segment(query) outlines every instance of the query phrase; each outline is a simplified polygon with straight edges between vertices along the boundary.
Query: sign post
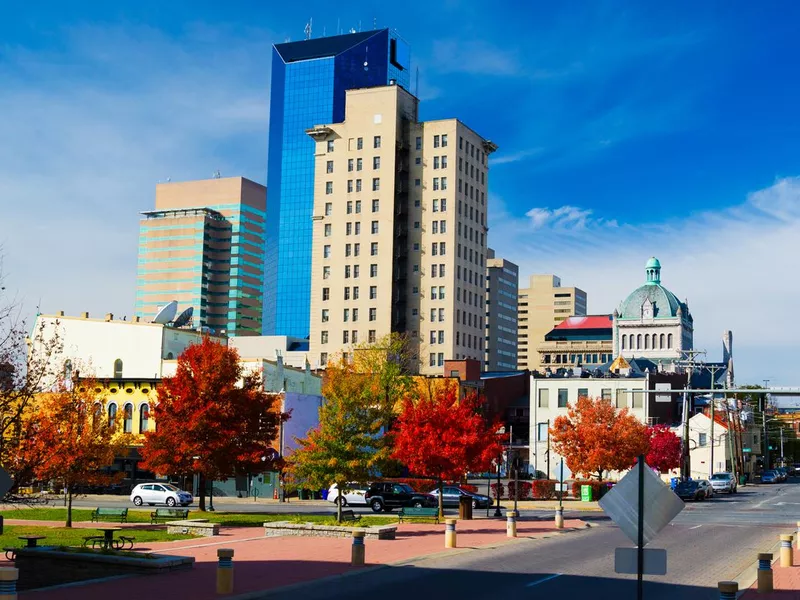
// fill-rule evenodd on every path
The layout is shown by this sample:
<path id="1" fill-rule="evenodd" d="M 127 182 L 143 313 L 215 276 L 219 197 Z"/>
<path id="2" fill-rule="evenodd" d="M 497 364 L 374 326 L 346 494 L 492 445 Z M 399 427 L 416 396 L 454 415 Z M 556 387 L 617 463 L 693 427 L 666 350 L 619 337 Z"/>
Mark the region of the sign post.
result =
<path id="1" fill-rule="evenodd" d="M 637 468 L 639 473 L 638 490 L 638 529 L 637 552 L 637 600 L 643 600 L 643 581 L 644 559 L 644 480 L 645 455 L 639 455 L 637 462 Z"/>

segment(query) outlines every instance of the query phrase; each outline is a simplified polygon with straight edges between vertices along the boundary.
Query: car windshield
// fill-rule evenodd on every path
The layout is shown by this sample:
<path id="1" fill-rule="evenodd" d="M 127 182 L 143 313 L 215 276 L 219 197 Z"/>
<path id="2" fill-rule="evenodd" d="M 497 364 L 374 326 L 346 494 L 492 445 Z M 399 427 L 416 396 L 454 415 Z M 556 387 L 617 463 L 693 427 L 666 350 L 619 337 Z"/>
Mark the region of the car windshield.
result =
<path id="1" fill-rule="evenodd" d="M 716 474 L 713 474 L 711 478 L 713 480 L 727 480 L 731 478 L 731 475 L 726 473 L 720 473 Z"/>
<path id="2" fill-rule="evenodd" d="M 407 493 L 414 493 L 414 490 L 407 484 L 399 484 L 399 488 L 403 489 L 401 490 Z"/>

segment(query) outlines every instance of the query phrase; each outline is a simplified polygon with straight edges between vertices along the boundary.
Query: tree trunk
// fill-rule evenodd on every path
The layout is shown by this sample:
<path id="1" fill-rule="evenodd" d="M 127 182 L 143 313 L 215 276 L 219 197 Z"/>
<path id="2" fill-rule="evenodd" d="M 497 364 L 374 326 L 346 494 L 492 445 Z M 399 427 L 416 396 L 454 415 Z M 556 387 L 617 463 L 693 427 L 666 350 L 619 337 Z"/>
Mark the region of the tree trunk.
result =
<path id="1" fill-rule="evenodd" d="M 206 510 L 205 500 L 206 494 L 205 483 L 206 485 L 205 476 L 201 473 L 198 479 L 198 483 L 199 491 L 198 489 L 199 499 L 199 505 L 198 507 L 201 512 L 205 512 Z"/>
<path id="2" fill-rule="evenodd" d="M 340 523 L 342 522 L 342 499 L 344 495 L 344 484 L 340 482 L 336 482 L 338 494 L 337 511 L 337 522 Z"/>
<path id="3" fill-rule="evenodd" d="M 72 528 L 72 486 L 68 484 L 67 489 L 67 501 L 68 499 L 67 507 L 67 511 L 66 522 L 65 526 L 68 528 Z"/>
<path id="4" fill-rule="evenodd" d="M 602 469 L 598 471 L 598 481 L 602 481 L 603 475 L 603 471 Z"/>
<path id="5" fill-rule="evenodd" d="M 438 498 L 438 504 L 439 518 L 440 520 L 444 518 L 443 509 L 443 481 L 441 476 L 438 481 L 438 487 L 439 491 Z"/>

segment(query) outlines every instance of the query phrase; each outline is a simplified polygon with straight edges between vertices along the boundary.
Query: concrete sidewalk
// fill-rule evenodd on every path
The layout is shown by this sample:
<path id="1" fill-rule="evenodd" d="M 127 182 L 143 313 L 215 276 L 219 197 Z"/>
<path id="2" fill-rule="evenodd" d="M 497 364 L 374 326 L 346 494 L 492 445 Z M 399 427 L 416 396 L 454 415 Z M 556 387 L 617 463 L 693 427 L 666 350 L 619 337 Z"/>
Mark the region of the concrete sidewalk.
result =
<path id="1" fill-rule="evenodd" d="M 350 566 L 351 539 L 298 537 L 282 537 L 266 538 L 261 527 L 245 528 L 223 528 L 219 537 L 144 544 L 137 551 L 194 557 L 196 561 L 193 570 L 168 574 L 117 579 L 88 584 L 21 593 L 19 598 L 35 600 L 71 600 L 112 597 L 116 600 L 138 600 L 149 597 L 161 597 L 166 592 L 198 600 L 210 600 L 218 597 L 215 592 L 217 549 L 230 547 L 235 550 L 234 562 L 235 582 L 234 595 L 269 590 L 333 575 L 342 575 L 359 569 Z M 399 564 L 444 552 L 462 552 L 509 543 L 525 543 L 526 539 L 559 534 L 551 522 L 518 520 L 518 540 L 506 538 L 506 519 L 482 519 L 459 521 L 457 525 L 458 549 L 444 550 L 444 525 L 407 523 L 398 525 L 397 540 L 368 540 L 366 547 L 366 568 Z M 566 520 L 564 533 L 584 528 L 585 524 L 578 520 Z"/>

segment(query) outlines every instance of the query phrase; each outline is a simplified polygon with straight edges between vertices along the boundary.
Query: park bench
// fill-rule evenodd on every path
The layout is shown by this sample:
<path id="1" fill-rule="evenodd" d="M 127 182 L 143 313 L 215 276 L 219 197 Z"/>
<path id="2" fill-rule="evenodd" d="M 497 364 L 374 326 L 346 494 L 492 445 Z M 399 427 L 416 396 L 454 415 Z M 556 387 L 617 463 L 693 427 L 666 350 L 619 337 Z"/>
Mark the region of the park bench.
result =
<path id="1" fill-rule="evenodd" d="M 104 536 L 85 536 L 83 539 L 83 547 L 89 547 L 90 544 L 93 549 L 98 545 L 102 546 L 104 543 Z"/>
<path id="2" fill-rule="evenodd" d="M 361 519 L 361 515 L 355 515 L 354 510 L 342 510 L 341 516 L 342 518 L 342 522 L 355 522 Z"/>
<path id="3" fill-rule="evenodd" d="M 188 519 L 189 509 L 167 508 L 160 508 L 151 513 L 151 524 L 162 522 L 177 520 L 184 520 Z"/>
<path id="4" fill-rule="evenodd" d="M 402 523 L 404 519 L 423 518 L 434 519 L 435 523 L 439 524 L 439 515 L 438 508 L 426 508 L 404 507 L 399 512 L 399 521 Z"/>
<path id="5" fill-rule="evenodd" d="M 126 536 L 120 535 L 119 538 L 119 542 L 116 546 L 116 550 L 124 550 L 127 544 L 129 550 L 133 550 L 134 545 L 135 537 L 130 536 Z"/>
<path id="6" fill-rule="evenodd" d="M 127 522 L 128 508 L 97 508 L 91 513 L 91 522 L 97 521 L 97 522 L 110 520 L 122 522 Z"/>

